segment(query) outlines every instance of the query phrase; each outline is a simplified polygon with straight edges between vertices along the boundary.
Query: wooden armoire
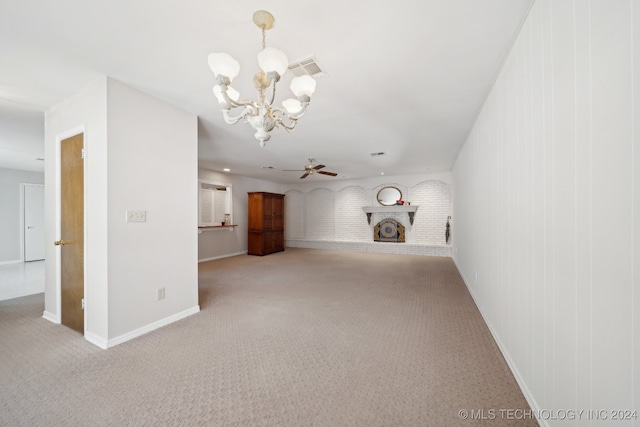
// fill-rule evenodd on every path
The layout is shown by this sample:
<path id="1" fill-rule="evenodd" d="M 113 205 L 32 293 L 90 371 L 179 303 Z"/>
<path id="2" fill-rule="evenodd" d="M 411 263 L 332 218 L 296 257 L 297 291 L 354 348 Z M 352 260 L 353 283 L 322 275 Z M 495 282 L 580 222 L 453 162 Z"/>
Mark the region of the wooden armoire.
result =
<path id="1" fill-rule="evenodd" d="M 284 195 L 265 192 L 248 192 L 248 254 L 261 256 L 280 251 L 284 251 Z"/>

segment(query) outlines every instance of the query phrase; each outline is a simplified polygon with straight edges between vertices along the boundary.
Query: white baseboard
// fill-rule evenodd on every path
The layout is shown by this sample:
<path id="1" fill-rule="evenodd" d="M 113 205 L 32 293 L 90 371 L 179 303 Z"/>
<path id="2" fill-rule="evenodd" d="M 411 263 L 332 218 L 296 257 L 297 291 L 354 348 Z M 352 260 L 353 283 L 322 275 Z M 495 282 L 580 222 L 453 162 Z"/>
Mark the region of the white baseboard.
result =
<path id="1" fill-rule="evenodd" d="M 371 241 L 350 241 L 328 240 L 314 240 L 285 238 L 285 248 L 301 248 L 346 251 L 370 253 L 379 253 L 430 256 L 451 257 L 451 246 L 447 245 L 412 243 L 377 242 Z"/>
<path id="2" fill-rule="evenodd" d="M 199 312 L 200 308 L 197 304 L 196 306 L 155 322 L 109 340 L 103 343 L 104 339 L 97 337 L 89 337 L 85 334 L 85 338 L 89 340 L 93 343 L 104 349 L 110 348 L 150 332 L 154 330 L 172 323 Z M 98 341 L 96 342 L 91 341 L 91 339 L 95 339 Z"/>
<path id="3" fill-rule="evenodd" d="M 457 264 L 456 259 L 452 257 L 455 265 L 464 283 L 489 330 L 495 341 L 507 364 L 518 384 L 526 400 L 534 413 L 540 413 L 541 410 L 535 398 L 528 388 L 526 384 L 509 353 L 495 330 L 485 314 L 481 305 L 480 304 L 462 271 Z M 540 426 L 545 427 L 549 427 L 548 420 L 542 419 L 536 419 Z"/>
<path id="4" fill-rule="evenodd" d="M 24 261 L 20 260 L 10 260 L 8 261 L 0 261 L 0 265 L 5 265 L 21 263 Z"/>
<path id="5" fill-rule="evenodd" d="M 60 317 L 56 315 L 45 310 L 42 317 L 47 320 L 51 322 L 56 324 L 60 324 L 61 322 Z"/>
<path id="6" fill-rule="evenodd" d="M 198 263 L 210 261 L 224 258 L 236 256 L 241 255 L 246 255 L 248 251 L 242 251 L 240 252 L 227 254 L 219 256 L 206 258 L 198 260 Z"/>
<path id="7" fill-rule="evenodd" d="M 102 349 L 107 349 L 108 347 L 108 343 L 106 339 L 97 335 L 92 333 L 93 332 L 86 331 L 84 335 L 85 339 L 91 343 L 101 348 Z"/>

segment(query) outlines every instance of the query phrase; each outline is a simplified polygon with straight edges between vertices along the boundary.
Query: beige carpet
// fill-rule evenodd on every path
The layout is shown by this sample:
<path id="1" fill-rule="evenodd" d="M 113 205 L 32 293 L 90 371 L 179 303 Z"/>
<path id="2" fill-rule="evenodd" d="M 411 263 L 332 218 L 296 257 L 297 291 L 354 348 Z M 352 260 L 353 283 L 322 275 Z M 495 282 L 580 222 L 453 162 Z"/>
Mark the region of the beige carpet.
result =
<path id="1" fill-rule="evenodd" d="M 534 420 L 502 419 L 500 409 L 529 409 L 526 402 L 452 262 L 447 258 L 338 252 L 290 248 L 284 252 L 263 257 L 241 256 L 200 264 L 200 313 L 106 351 L 93 346 L 73 331 L 42 319 L 43 294 L 0 302 L 0 426 L 176 425 L 245 426 L 402 426 L 538 425 Z M 458 414 L 462 410 L 484 410 L 484 420 L 462 420 Z"/>

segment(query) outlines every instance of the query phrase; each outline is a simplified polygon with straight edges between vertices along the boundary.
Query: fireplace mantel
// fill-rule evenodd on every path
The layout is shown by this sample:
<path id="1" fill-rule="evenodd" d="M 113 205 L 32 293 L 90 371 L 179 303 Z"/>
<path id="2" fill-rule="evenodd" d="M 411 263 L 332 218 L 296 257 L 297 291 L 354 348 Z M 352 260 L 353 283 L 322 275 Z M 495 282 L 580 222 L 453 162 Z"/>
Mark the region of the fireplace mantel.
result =
<path id="1" fill-rule="evenodd" d="M 361 208 L 366 213 L 367 217 L 368 224 L 371 224 L 371 217 L 373 213 L 401 213 L 405 212 L 408 214 L 411 225 L 413 225 L 415 212 L 418 210 L 418 206 L 394 205 L 390 206 L 369 206 Z"/>

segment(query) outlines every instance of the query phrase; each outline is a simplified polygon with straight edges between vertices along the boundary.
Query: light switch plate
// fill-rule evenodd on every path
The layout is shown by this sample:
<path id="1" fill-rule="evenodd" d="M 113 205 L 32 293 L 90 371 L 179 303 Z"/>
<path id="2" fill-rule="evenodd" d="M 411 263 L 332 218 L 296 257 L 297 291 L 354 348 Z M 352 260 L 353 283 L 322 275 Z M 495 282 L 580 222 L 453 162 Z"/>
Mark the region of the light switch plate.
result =
<path id="1" fill-rule="evenodd" d="M 146 211 L 142 210 L 127 210 L 126 213 L 126 222 L 146 222 Z"/>

